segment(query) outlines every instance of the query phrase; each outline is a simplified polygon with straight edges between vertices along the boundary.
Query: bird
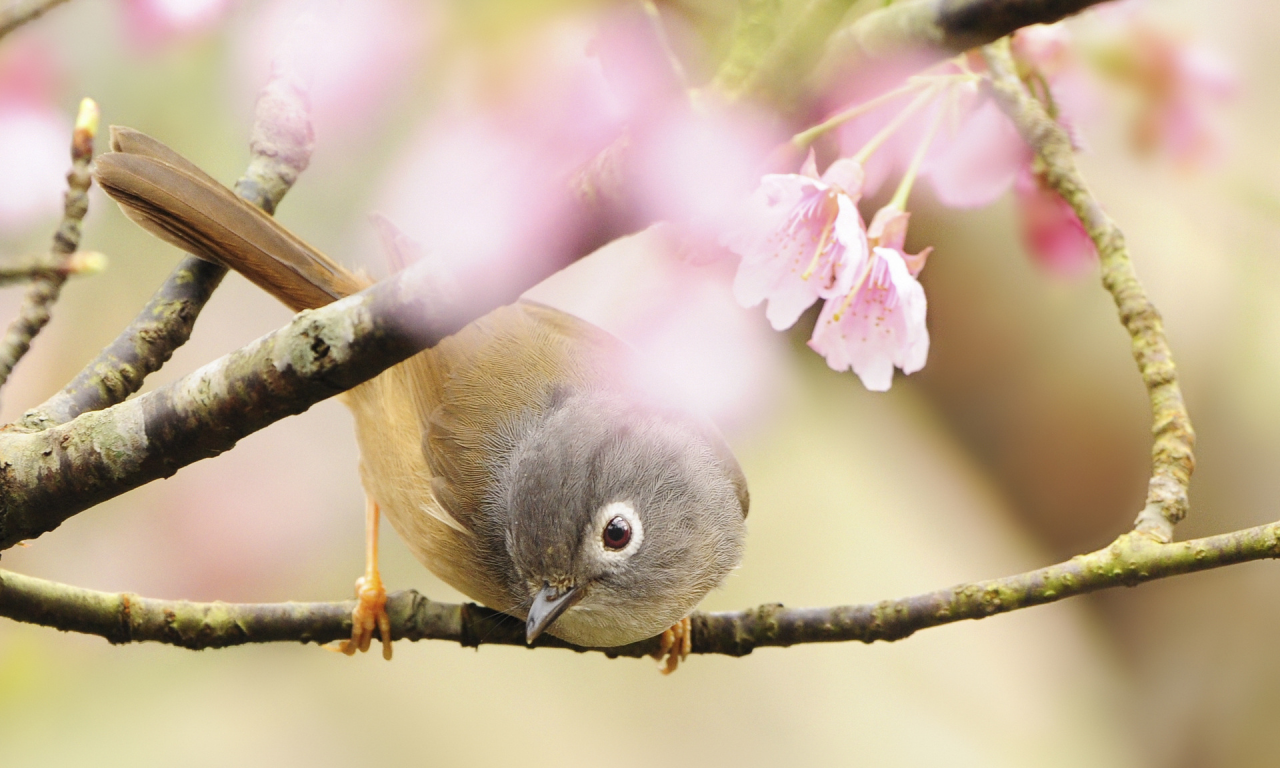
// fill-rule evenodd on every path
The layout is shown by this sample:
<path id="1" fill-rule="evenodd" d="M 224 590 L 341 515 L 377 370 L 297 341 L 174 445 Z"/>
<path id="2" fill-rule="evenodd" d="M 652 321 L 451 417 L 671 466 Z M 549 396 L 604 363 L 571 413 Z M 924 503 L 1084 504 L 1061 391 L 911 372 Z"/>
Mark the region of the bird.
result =
<path id="1" fill-rule="evenodd" d="M 382 515 L 429 571 L 477 602 L 525 621 L 527 643 L 546 633 L 578 646 L 609 648 L 660 636 L 660 662 L 668 673 L 691 651 L 691 610 L 738 566 L 744 553 L 749 496 L 745 476 L 724 437 L 707 417 L 654 399 L 632 374 L 646 364 L 628 344 L 580 318 L 533 301 L 521 300 L 488 313 L 443 340 L 339 396 L 353 414 L 366 507 L 366 571 L 357 583 L 352 635 L 339 648 L 348 654 L 369 649 L 375 629 L 381 637 L 384 657 L 391 659 L 391 631 L 377 559 L 378 524 Z M 96 158 L 93 177 L 128 217 L 164 241 L 241 273 L 294 311 L 317 308 L 370 286 L 373 281 L 319 252 L 156 139 L 129 128 L 112 127 L 111 151 Z M 394 262 L 407 260 L 404 237 L 383 219 L 378 228 Z"/>

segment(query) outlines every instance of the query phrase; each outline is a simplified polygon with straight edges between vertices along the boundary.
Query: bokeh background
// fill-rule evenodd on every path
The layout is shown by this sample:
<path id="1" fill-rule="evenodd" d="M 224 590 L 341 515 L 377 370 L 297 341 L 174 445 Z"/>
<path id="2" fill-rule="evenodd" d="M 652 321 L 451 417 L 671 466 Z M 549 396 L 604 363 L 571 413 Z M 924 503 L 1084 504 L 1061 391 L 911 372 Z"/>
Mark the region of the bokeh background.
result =
<path id="1" fill-rule="evenodd" d="M 647 663 L 546 650 L 398 643 L 393 663 L 286 644 L 194 653 L 155 645 L 125 647 L 0 619 L 0 764 L 7 766 L 384 764 L 1042 766 L 1269 766 L 1278 762 L 1273 723 L 1280 714 L 1280 571 L 1260 562 L 926 631 L 899 643 L 765 649 L 743 659 L 694 658 L 668 679 Z M 1129 527 L 1144 497 L 1149 445 L 1148 409 L 1122 330 L 1094 271 L 1069 281 L 1039 270 L 1022 248 L 1010 199 L 973 212 L 941 208 L 923 187 L 913 198 L 912 248 L 936 247 L 925 274 L 932 347 L 927 368 L 882 394 L 866 392 L 853 374 L 834 374 L 803 344 L 808 328 L 775 334 L 759 311 L 736 308 L 730 293 L 731 264 L 692 265 L 671 257 L 668 239 L 649 232 L 610 246 L 536 289 L 533 295 L 583 315 L 641 346 L 723 424 L 750 479 L 753 501 L 746 561 L 704 608 L 868 602 L 1025 570 L 1102 546 Z M 1275 149 L 1280 18 L 1270 3 L 1169 0 L 1143 9 L 1157 24 L 1220 53 L 1238 80 L 1235 98 L 1221 109 L 1222 150 L 1215 162 L 1194 169 L 1131 149 L 1123 94 L 1106 94 L 1086 129 L 1082 168 L 1128 237 L 1140 275 L 1164 315 L 1200 440 L 1191 514 L 1178 535 L 1193 537 L 1274 521 L 1280 460 L 1280 300 L 1280 159 Z M 459 243 L 510 247 L 502 205 L 483 208 L 476 179 L 517 169 L 502 153 L 503 135 L 577 136 L 530 83 L 561 80 L 556 61 L 588 51 L 603 10 L 591 3 L 353 1 L 321 3 L 306 43 L 315 53 L 317 143 L 313 163 L 278 211 L 280 220 L 327 252 L 378 275 L 387 271 L 365 215 L 381 208 L 411 231 L 452 224 Z M 204 601 L 343 600 L 362 569 L 363 505 L 349 414 L 330 401 L 245 439 L 236 449 L 77 516 L 27 547 L 4 552 L 2 567 L 91 588 Z M 244 170 L 254 96 L 303 3 L 74 0 L 0 43 L 0 248 L 7 259 L 41 252 L 57 220 L 71 116 L 82 95 L 100 102 L 105 120 L 149 131 L 227 182 Z M 50 324 L 2 394 L 5 422 L 54 393 L 135 314 L 173 265 L 177 253 L 147 237 L 95 191 L 83 242 L 111 259 L 105 274 L 71 280 Z M 193 338 L 147 386 L 164 384 L 288 321 L 286 310 L 233 274 L 202 314 Z M 390 531 L 383 535 L 385 581 L 447 601 L 464 598 L 426 573 Z M 687 0 L 662 6 L 676 31 L 723 20 L 727 3 Z M 0 318 L 14 314 L 21 291 L 0 292 Z"/>

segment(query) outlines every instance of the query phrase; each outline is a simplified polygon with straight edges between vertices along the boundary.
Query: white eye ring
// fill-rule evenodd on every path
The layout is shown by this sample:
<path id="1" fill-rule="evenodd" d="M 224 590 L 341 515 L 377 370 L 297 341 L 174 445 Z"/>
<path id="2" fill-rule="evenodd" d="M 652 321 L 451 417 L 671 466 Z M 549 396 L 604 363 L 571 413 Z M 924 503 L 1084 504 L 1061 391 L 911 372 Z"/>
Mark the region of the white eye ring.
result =
<path id="1" fill-rule="evenodd" d="M 600 556 L 604 561 L 616 563 L 629 558 L 642 544 L 644 537 L 643 526 L 631 503 L 626 501 L 617 501 L 604 506 L 596 515 L 590 535 Z M 616 549 L 608 548 L 604 542 L 604 531 L 615 518 L 621 518 L 630 528 L 630 538 L 623 547 Z"/>

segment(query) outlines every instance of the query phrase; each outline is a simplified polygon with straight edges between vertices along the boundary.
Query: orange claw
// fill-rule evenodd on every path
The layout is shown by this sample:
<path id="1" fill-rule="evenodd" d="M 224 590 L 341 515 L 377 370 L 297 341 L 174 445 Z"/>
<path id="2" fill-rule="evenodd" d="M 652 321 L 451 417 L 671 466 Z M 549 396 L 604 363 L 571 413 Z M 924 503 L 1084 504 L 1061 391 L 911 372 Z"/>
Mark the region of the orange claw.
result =
<path id="1" fill-rule="evenodd" d="M 377 504 L 370 499 L 367 503 L 366 514 L 366 574 L 356 581 L 357 604 L 352 613 L 352 634 L 350 639 L 341 642 L 336 648 L 345 654 L 352 655 L 357 651 L 366 652 L 370 647 L 375 627 L 378 631 L 382 642 L 384 659 L 390 660 L 392 656 L 391 629 L 389 617 L 386 611 L 387 594 L 379 574 L 377 559 L 379 512 Z"/>
<path id="2" fill-rule="evenodd" d="M 660 637 L 660 648 L 651 656 L 659 661 L 661 674 L 668 675 L 677 669 L 681 661 L 688 657 L 692 649 L 692 627 L 690 617 L 685 617 L 668 629 L 664 631 Z"/>

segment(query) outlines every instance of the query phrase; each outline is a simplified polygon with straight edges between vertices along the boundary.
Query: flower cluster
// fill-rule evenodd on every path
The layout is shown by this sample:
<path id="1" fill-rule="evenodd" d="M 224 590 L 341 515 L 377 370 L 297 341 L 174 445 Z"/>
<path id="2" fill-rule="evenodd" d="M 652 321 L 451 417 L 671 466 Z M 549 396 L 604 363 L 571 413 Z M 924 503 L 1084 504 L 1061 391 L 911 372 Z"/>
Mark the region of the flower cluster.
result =
<path id="1" fill-rule="evenodd" d="M 735 297 L 746 307 L 768 300 L 766 315 L 776 330 L 788 328 L 819 299 L 826 300 L 809 344 L 836 370 L 854 370 L 869 390 L 884 391 L 890 387 L 895 366 L 908 373 L 921 369 L 926 361 L 929 339 L 925 322 L 926 302 L 923 290 L 916 278 L 928 252 L 911 256 L 903 251 L 908 214 L 892 203 L 881 210 L 866 228 L 857 208 L 864 180 L 862 164 L 854 157 L 837 160 L 818 178 L 812 152 L 799 173 L 766 175 L 752 200 L 746 228 L 727 234 L 723 244 L 743 257 L 734 282 Z"/>
<path id="2" fill-rule="evenodd" d="M 854 370 L 869 390 L 888 390 L 895 367 L 908 374 L 923 367 L 929 346 L 925 294 L 917 279 L 930 249 L 915 255 L 905 252 L 908 194 L 917 177 L 928 180 L 939 203 L 964 208 L 985 206 L 1012 189 L 1023 240 L 1034 261 L 1054 275 L 1074 276 L 1089 272 L 1097 262 L 1096 249 L 1072 207 L 1046 183 L 1041 166 L 985 86 L 985 63 L 973 54 L 956 58 L 872 96 L 856 98 L 825 121 L 794 136 L 787 149 L 802 149 L 824 133 L 836 131 L 843 156 L 818 177 L 811 152 L 800 173 L 766 175 L 754 196 L 745 223 L 725 234 L 720 241 L 741 257 L 734 288 L 738 301 L 748 307 L 767 302 L 766 315 L 775 329 L 789 328 L 814 302 L 825 300 L 809 344 L 836 370 Z M 1128 45 L 1112 53 L 1104 72 L 1137 87 L 1145 105 L 1134 130 L 1142 148 L 1163 148 L 1178 161 L 1203 157 L 1214 142 L 1209 117 L 1232 88 L 1229 74 L 1199 51 L 1136 21 L 1122 26 Z M 1079 122 L 1093 112 L 1096 84 L 1063 24 L 1023 28 L 1012 39 L 1012 52 L 1022 80 L 1078 144 Z M 858 201 L 898 175 L 898 192 L 865 226 L 858 210 Z"/>

